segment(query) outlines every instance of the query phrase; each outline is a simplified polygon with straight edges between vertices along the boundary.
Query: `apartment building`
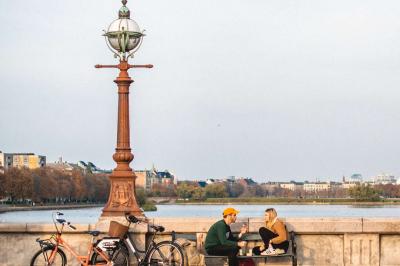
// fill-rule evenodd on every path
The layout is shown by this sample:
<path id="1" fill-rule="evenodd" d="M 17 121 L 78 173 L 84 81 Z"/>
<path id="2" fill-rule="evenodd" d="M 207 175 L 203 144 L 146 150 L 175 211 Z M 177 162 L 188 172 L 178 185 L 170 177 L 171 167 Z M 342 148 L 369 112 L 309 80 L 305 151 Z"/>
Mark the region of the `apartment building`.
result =
<path id="1" fill-rule="evenodd" d="M 1 150 L 0 153 L 0 168 L 4 168 L 4 154 Z"/>
<path id="2" fill-rule="evenodd" d="M 308 192 L 312 192 L 319 191 L 329 190 L 331 187 L 330 182 L 315 182 L 311 183 L 305 182 L 303 186 L 303 189 Z"/>
<path id="3" fill-rule="evenodd" d="M 151 191 L 153 185 L 157 184 L 165 186 L 172 186 L 176 184 L 177 183 L 177 179 L 174 174 L 173 174 L 167 170 L 163 171 L 157 171 L 154 167 L 150 170 L 135 170 L 134 172 L 137 177 L 135 182 L 135 186 L 143 188 L 148 191 Z"/>
<path id="4" fill-rule="evenodd" d="M 5 169 L 13 167 L 17 167 L 20 168 L 25 167 L 31 169 L 35 169 L 37 168 L 46 166 L 46 156 L 36 155 L 33 153 L 2 153 L 2 160 L 2 164 L 4 168 Z"/>
<path id="5" fill-rule="evenodd" d="M 374 177 L 373 178 L 373 183 L 376 184 L 396 184 L 397 179 L 393 175 L 384 173 L 378 175 Z"/>
<path id="6" fill-rule="evenodd" d="M 287 189 L 293 191 L 303 189 L 303 187 L 304 183 L 292 181 L 290 182 L 283 182 L 279 184 L 281 188 Z"/>

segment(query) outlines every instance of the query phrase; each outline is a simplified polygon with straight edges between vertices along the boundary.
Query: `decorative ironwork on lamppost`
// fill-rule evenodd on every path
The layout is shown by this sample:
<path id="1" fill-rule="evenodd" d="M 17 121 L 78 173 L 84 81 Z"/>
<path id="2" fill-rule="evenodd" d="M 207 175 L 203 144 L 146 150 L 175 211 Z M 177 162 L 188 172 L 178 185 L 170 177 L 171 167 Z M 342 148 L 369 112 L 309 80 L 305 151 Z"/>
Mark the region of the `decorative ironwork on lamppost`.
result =
<path id="1" fill-rule="evenodd" d="M 102 216 L 122 216 L 128 212 L 142 217 L 143 213 L 137 203 L 135 192 L 135 181 L 136 177 L 129 165 L 135 156 L 131 153 L 130 140 L 129 105 L 129 86 L 133 82 L 128 73 L 129 68 L 152 68 L 154 65 L 130 65 L 127 60 L 132 57 L 141 45 L 144 35 L 135 21 L 130 19 L 130 11 L 126 6 L 127 0 L 121 0 L 123 5 L 119 11 L 119 18 L 113 21 L 105 32 L 104 35 L 108 46 L 113 53 L 115 58 L 119 58 L 119 65 L 96 65 L 95 68 L 115 68 L 119 69 L 119 76 L 113 81 L 117 84 L 118 90 L 118 117 L 117 140 L 116 150 L 112 157 L 117 164 L 110 177 L 111 187 L 108 201 L 102 211 Z"/>

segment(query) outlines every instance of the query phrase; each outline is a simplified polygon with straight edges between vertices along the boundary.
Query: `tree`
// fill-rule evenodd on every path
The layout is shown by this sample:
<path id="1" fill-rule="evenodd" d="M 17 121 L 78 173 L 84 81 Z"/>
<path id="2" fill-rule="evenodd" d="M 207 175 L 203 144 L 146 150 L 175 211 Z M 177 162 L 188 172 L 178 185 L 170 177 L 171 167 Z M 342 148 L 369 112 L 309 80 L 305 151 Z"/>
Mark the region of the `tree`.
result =
<path id="1" fill-rule="evenodd" d="M 203 188 L 199 187 L 196 188 L 198 189 L 194 189 L 192 193 L 192 198 L 196 200 L 201 200 L 205 199 L 206 194 Z"/>
<path id="2" fill-rule="evenodd" d="M 244 191 L 245 190 L 242 184 L 236 183 L 231 183 L 233 184 L 229 184 L 227 188 L 227 191 L 230 197 L 239 197 Z"/>
<path id="3" fill-rule="evenodd" d="M 0 199 L 5 197 L 7 196 L 6 193 L 5 185 L 6 181 L 6 177 L 5 177 L 4 173 L 1 173 L 0 171 Z"/>
<path id="4" fill-rule="evenodd" d="M 6 197 L 10 197 L 11 201 L 15 202 L 16 201 L 23 201 L 32 198 L 33 192 L 33 179 L 28 169 L 11 168 L 5 171 L 4 178 L 4 186 L 3 190 Z"/>
<path id="5" fill-rule="evenodd" d="M 196 190 L 198 189 L 202 190 L 203 189 L 198 186 L 195 186 L 195 185 L 188 182 L 183 182 L 178 184 L 176 191 L 177 196 L 180 198 L 186 199 L 187 198 L 192 198 L 193 195 Z"/>
<path id="6" fill-rule="evenodd" d="M 174 185 L 160 184 L 156 183 L 152 185 L 151 191 L 151 195 L 157 196 L 160 197 L 172 197 L 176 196 L 175 188 Z"/>
<path id="7" fill-rule="evenodd" d="M 214 183 L 216 184 L 207 185 L 205 188 L 205 196 L 208 198 L 220 198 L 227 197 L 228 195 L 227 190 L 225 184 L 221 183 Z"/>
<path id="8" fill-rule="evenodd" d="M 146 202 L 147 198 L 145 191 L 143 188 L 136 188 L 136 196 L 137 204 L 138 202 L 139 206 L 143 206 Z"/>
<path id="9" fill-rule="evenodd" d="M 350 197 L 355 199 L 358 200 L 370 200 L 374 201 L 379 200 L 379 195 L 378 190 L 374 189 L 370 184 L 364 185 L 366 184 L 360 184 L 349 189 L 349 193 Z"/>

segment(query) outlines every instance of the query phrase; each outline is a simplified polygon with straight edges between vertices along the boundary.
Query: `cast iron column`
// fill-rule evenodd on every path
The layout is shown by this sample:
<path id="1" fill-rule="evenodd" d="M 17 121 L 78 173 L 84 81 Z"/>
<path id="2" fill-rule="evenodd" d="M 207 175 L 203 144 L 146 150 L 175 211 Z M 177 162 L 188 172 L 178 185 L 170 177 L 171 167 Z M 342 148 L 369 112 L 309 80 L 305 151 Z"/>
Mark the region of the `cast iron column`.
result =
<path id="1" fill-rule="evenodd" d="M 152 68 L 152 65 L 130 65 L 127 61 L 123 60 L 117 65 L 96 65 L 95 68 L 118 68 L 120 71 L 119 75 L 114 81 L 118 87 L 118 117 L 117 140 L 116 150 L 112 157 L 117 164 L 117 165 L 110 176 L 110 192 L 108 201 L 102 211 L 102 216 L 124 216 L 125 213 L 129 213 L 137 216 L 145 216 L 136 202 L 135 183 L 136 176 L 129 165 L 135 156 L 131 153 L 130 140 L 129 99 L 129 89 L 130 85 L 133 81 L 128 74 L 128 69 L 133 68 Z"/>

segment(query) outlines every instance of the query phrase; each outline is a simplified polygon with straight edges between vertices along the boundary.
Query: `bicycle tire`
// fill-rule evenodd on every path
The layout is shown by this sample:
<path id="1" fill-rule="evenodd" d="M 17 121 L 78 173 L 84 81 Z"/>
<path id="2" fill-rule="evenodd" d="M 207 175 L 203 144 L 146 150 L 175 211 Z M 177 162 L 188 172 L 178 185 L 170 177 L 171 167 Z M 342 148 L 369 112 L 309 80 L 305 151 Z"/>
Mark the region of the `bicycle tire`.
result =
<path id="1" fill-rule="evenodd" d="M 129 254 L 127 250 L 123 248 L 121 248 L 116 251 L 115 251 L 111 260 L 114 264 L 112 265 L 117 266 L 129 266 Z"/>
<path id="2" fill-rule="evenodd" d="M 31 260 L 30 265 L 31 266 L 39 266 L 47 265 L 46 258 L 48 258 L 53 250 L 55 248 L 53 247 L 47 247 L 35 253 Z M 67 263 L 67 259 L 65 253 L 60 249 L 58 249 L 55 258 L 54 262 L 50 265 L 59 266 L 65 266 Z M 49 253 L 45 255 L 44 256 L 44 252 Z"/>
<path id="3" fill-rule="evenodd" d="M 109 259 L 113 262 L 115 266 L 129 266 L 129 253 L 126 247 L 125 246 L 121 246 L 120 248 L 114 251 L 108 253 Z M 94 252 L 92 255 L 90 260 L 91 264 L 95 265 L 102 264 L 106 265 L 107 263 L 98 253 Z"/>
<path id="4" fill-rule="evenodd" d="M 177 243 L 170 241 L 163 241 L 156 244 L 149 252 L 146 260 L 147 265 L 154 266 L 164 265 L 169 266 L 184 266 L 184 254 L 182 249 Z"/>

